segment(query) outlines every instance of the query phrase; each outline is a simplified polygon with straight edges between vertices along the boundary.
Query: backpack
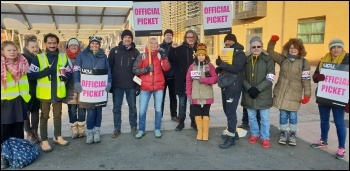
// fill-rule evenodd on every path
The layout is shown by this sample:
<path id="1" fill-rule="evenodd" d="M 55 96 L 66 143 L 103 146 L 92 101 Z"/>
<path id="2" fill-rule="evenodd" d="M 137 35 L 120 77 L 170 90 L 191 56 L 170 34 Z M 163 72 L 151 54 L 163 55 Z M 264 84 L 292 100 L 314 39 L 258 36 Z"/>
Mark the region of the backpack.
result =
<path id="1" fill-rule="evenodd" d="M 35 160 L 39 155 L 40 154 L 39 150 L 35 145 L 24 139 L 17 138 L 13 137 L 11 137 L 5 141 L 1 144 L 2 151 L 1 152 L 1 157 L 6 159 L 9 163 L 11 170 L 12 168 L 16 169 L 20 169 L 30 164 L 35 161 Z"/>

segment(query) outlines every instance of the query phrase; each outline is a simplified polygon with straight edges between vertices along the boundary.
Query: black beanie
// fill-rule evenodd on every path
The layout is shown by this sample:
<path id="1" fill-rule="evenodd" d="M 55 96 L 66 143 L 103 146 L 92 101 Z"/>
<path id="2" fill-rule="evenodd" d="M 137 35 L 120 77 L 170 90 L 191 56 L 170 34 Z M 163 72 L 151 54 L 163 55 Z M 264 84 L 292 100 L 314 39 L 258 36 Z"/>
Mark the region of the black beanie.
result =
<path id="1" fill-rule="evenodd" d="M 124 30 L 121 35 L 121 39 L 123 40 L 123 38 L 127 35 L 131 37 L 132 40 L 133 38 L 133 33 L 129 30 Z"/>
<path id="2" fill-rule="evenodd" d="M 165 34 L 170 33 L 172 35 L 173 35 L 173 31 L 171 29 L 167 29 L 166 31 L 165 29 L 164 35 L 165 37 Z"/>
<path id="3" fill-rule="evenodd" d="M 226 40 L 231 40 L 235 42 L 236 44 L 237 40 L 236 36 L 233 34 L 230 33 L 226 35 L 224 39 L 224 43 Z"/>

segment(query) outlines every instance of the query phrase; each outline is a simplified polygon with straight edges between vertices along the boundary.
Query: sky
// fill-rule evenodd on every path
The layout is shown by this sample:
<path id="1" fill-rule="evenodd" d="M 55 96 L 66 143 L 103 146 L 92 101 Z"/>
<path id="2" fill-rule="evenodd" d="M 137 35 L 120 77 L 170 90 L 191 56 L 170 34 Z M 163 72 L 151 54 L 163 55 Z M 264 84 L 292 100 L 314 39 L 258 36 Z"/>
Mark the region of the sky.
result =
<path id="1" fill-rule="evenodd" d="M 133 3 L 132 1 L 15 1 L 16 3 L 21 4 L 29 3 L 34 4 L 38 4 L 57 5 L 79 5 L 96 6 L 110 6 L 108 7 L 117 6 L 122 6 L 131 7 Z M 2 3 L 6 2 L 10 2 L 8 1 L 2 1 Z M 13 3 L 12 1 L 11 3 Z"/>

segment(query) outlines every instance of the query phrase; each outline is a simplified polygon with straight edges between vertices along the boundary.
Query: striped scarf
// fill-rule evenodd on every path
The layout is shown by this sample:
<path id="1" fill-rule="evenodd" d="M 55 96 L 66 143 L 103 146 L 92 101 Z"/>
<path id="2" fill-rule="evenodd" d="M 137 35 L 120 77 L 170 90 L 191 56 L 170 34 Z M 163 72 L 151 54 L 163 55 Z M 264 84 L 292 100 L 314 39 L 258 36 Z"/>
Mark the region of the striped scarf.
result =
<path id="1" fill-rule="evenodd" d="M 26 75 L 29 70 L 29 66 L 28 62 L 26 58 L 20 54 L 19 54 L 14 63 L 12 64 L 3 56 L 1 56 L 1 85 L 3 89 L 5 89 L 7 88 L 6 84 L 7 80 L 6 71 L 10 72 L 16 84 L 17 83 L 18 83 L 22 76 Z"/>

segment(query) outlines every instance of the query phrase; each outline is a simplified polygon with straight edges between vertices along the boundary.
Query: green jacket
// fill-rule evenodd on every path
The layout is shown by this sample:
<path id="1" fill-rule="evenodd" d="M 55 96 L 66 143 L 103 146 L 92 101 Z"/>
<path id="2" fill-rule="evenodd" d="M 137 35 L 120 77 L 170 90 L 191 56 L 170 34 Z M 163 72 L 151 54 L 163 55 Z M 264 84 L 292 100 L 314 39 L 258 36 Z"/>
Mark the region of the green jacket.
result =
<path id="1" fill-rule="evenodd" d="M 245 66 L 243 83 L 244 89 L 242 92 L 242 97 L 241 104 L 244 108 L 253 109 L 267 109 L 271 108 L 273 103 L 272 94 L 273 79 L 275 74 L 275 66 L 274 62 L 267 52 L 263 51 L 258 57 L 253 68 L 254 61 L 250 51 L 246 52 L 247 61 Z M 252 99 L 249 95 L 248 90 L 252 87 L 256 87 L 260 92 L 256 98 Z"/>

